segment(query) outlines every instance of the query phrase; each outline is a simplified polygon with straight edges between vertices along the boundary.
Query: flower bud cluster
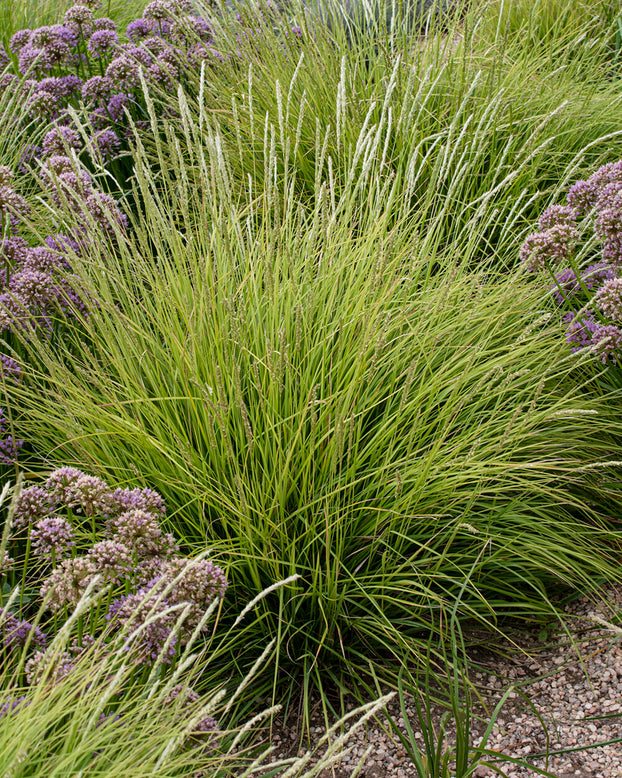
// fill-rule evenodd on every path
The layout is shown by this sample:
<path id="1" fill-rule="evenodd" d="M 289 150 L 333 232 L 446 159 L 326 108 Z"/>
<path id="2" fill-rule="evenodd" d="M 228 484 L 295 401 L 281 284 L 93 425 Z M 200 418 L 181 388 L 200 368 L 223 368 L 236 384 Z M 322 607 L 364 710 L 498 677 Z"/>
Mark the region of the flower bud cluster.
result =
<path id="1" fill-rule="evenodd" d="M 553 205 L 545 210 L 539 220 L 540 231 L 528 236 L 520 249 L 519 258 L 529 272 L 549 271 L 554 279 L 553 296 L 563 309 L 562 320 L 566 327 L 566 338 L 573 351 L 588 349 L 603 363 L 622 364 L 622 160 L 601 167 L 587 179 L 578 181 L 569 188 L 567 195 L 567 205 Z M 579 267 L 578 249 L 589 240 L 596 245 L 600 256 L 589 255 L 587 267 Z"/>

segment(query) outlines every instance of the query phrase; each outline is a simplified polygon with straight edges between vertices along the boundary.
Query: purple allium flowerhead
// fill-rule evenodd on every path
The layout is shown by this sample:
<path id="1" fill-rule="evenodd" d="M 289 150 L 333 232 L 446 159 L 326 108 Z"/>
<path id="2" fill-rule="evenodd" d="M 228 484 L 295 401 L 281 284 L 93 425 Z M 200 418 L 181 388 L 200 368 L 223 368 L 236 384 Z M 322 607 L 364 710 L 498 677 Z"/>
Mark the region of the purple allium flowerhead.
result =
<path id="1" fill-rule="evenodd" d="M 24 444 L 24 440 L 17 440 L 13 438 L 14 437 L 10 435 L 1 440 L 0 441 L 0 461 L 4 464 L 11 465 L 16 464 L 19 453 Z"/>
<path id="2" fill-rule="evenodd" d="M 9 555 L 7 551 L 5 550 L 0 557 L 0 575 L 4 575 L 12 570 L 14 566 L 14 561 Z"/>
<path id="3" fill-rule="evenodd" d="M 22 49 L 30 43 L 32 32 L 30 29 L 24 29 L 15 33 L 10 39 L 9 46 L 12 52 L 17 55 Z"/>
<path id="4" fill-rule="evenodd" d="M 79 601 L 87 587 L 98 573 L 88 556 L 63 559 L 44 581 L 40 589 L 40 594 L 43 599 L 49 598 L 47 605 L 51 611 L 55 612 L 66 606 L 73 606 Z"/>
<path id="5" fill-rule="evenodd" d="M 592 344 L 594 348 L 594 353 L 601 362 L 606 363 L 610 360 L 614 364 L 622 364 L 622 329 L 614 325 L 597 324 L 594 330 L 592 338 Z"/>
<path id="6" fill-rule="evenodd" d="M 119 584 L 128 577 L 133 565 L 133 557 L 132 550 L 122 543 L 116 540 L 105 540 L 96 543 L 88 553 L 88 557 L 95 571 L 102 576 L 105 583 Z"/>
<path id="7" fill-rule="evenodd" d="M 14 236 L 9 238 L 5 238 L 0 241 L 0 256 L 2 264 L 6 264 L 15 265 L 24 261 L 28 247 L 26 240 L 21 237 Z M 0 171 L 4 168 L 0 167 Z"/>
<path id="8" fill-rule="evenodd" d="M 22 377 L 22 369 L 18 362 L 4 354 L 0 354 L 0 375 L 3 380 L 11 380 L 17 382 L 21 381 Z"/>
<path id="9" fill-rule="evenodd" d="M 135 563 L 132 569 L 132 574 L 134 586 L 138 588 L 153 585 L 158 580 L 162 578 L 167 559 L 160 556 L 143 557 Z"/>
<path id="10" fill-rule="evenodd" d="M 54 25 L 40 27 L 32 31 L 30 39 L 30 44 L 35 47 L 40 47 L 45 48 L 60 41 L 70 48 L 76 46 L 78 39 L 74 31 L 70 28 L 63 25 L 56 24 Z"/>
<path id="11" fill-rule="evenodd" d="M 102 0 L 82 0 L 81 4 L 85 6 L 94 11 L 101 9 L 103 5 Z M 97 21 L 99 20 L 94 20 Z"/>
<path id="12" fill-rule="evenodd" d="M 112 121 L 117 123 L 123 121 L 125 108 L 129 106 L 131 102 L 131 100 L 129 96 L 123 93 L 117 93 L 111 97 L 107 104 L 106 109 L 107 113 Z"/>
<path id="13" fill-rule="evenodd" d="M 174 91 L 175 87 L 175 80 L 176 76 L 168 64 L 163 65 L 158 63 L 152 65 L 147 69 L 146 76 L 150 83 L 159 87 L 169 93 Z"/>
<path id="14" fill-rule="evenodd" d="M 36 310 L 45 310 L 55 295 L 55 291 L 53 278 L 49 274 L 39 271 L 26 269 L 12 275 L 8 288 L 9 292 L 15 297 L 24 302 L 26 306 L 34 312 Z"/>
<path id="15" fill-rule="evenodd" d="M 120 145 L 119 139 L 114 130 L 106 129 L 99 132 L 95 135 L 94 141 L 104 161 L 106 162 L 110 161 L 116 157 L 118 153 Z"/>
<path id="16" fill-rule="evenodd" d="M 119 41 L 118 35 L 116 31 L 105 29 L 95 31 L 89 39 L 87 46 L 89 52 L 94 58 L 106 57 L 114 51 Z"/>
<path id="17" fill-rule="evenodd" d="M 86 475 L 83 471 L 77 469 L 72 467 L 64 467 L 55 470 L 49 475 L 45 483 L 45 492 L 53 505 L 68 505 L 73 498 L 73 485 L 79 478 Z"/>
<path id="18" fill-rule="evenodd" d="M 557 224 L 540 233 L 535 233 L 528 236 L 520 250 L 519 257 L 531 272 L 536 272 L 546 269 L 548 263 L 556 264 L 569 258 L 574 244 L 577 238 L 577 231 L 572 227 L 568 225 Z"/>
<path id="19" fill-rule="evenodd" d="M 615 320 L 622 321 L 622 278 L 618 277 L 606 281 L 597 291 L 595 296 L 598 309 L 605 315 Z"/>
<path id="20" fill-rule="evenodd" d="M 596 172 L 592 174 L 588 180 L 596 186 L 600 192 L 606 187 L 614 183 L 619 189 L 622 185 L 622 160 L 609 163 L 602 166 Z"/>
<path id="21" fill-rule="evenodd" d="M 588 214 L 595 207 L 597 200 L 597 187 L 593 184 L 584 180 L 580 180 L 571 186 L 567 195 L 567 200 L 570 206 L 578 216 L 583 216 Z"/>
<path id="22" fill-rule="evenodd" d="M 170 663 L 176 653 L 177 635 L 172 634 L 180 611 L 164 612 L 171 606 L 166 597 L 157 602 L 158 586 L 147 586 L 132 594 L 127 595 L 112 602 L 106 617 L 110 627 L 116 630 L 127 625 L 129 634 L 126 649 L 135 649 L 138 663 L 149 663 L 155 661 L 164 649 L 165 644 L 170 640 L 163 657 L 164 662 Z"/>
<path id="23" fill-rule="evenodd" d="M 87 292 L 84 288 L 82 279 L 74 273 L 60 278 L 57 284 L 57 291 L 58 293 L 57 302 L 66 317 L 78 315 L 85 317 L 97 306 L 96 302 L 92 301 Z"/>
<path id="24" fill-rule="evenodd" d="M 68 652 L 59 653 L 54 651 L 43 651 L 37 650 L 30 659 L 26 662 L 25 669 L 27 683 L 31 686 L 38 685 L 44 678 L 56 682 L 65 677 L 72 671 L 75 665 L 75 658 Z"/>
<path id="25" fill-rule="evenodd" d="M 3 44 L 0 42 L 0 69 L 4 69 L 9 63 L 10 59 Z"/>
<path id="26" fill-rule="evenodd" d="M 58 116 L 60 108 L 59 99 L 54 95 L 45 91 L 40 91 L 31 95 L 28 101 L 27 110 L 32 117 L 36 118 L 42 115 L 50 119 Z"/>
<path id="27" fill-rule="evenodd" d="M 84 473 L 69 484 L 64 495 L 69 498 L 65 504 L 79 514 L 82 513 L 88 517 L 97 516 L 105 516 L 109 514 L 111 502 L 111 491 L 106 482 L 99 478 Z"/>
<path id="28" fill-rule="evenodd" d="M 116 488 L 112 494 L 113 512 L 116 515 L 135 509 L 141 510 L 159 517 L 163 517 L 166 513 L 166 506 L 161 496 L 154 490 L 147 488 L 142 489 L 138 488 L 132 489 L 128 489 Z"/>
<path id="29" fill-rule="evenodd" d="M 69 549 L 75 545 L 73 528 L 65 518 L 56 516 L 48 516 L 36 522 L 30 534 L 35 555 L 46 558 L 60 560 Z"/>
<path id="30" fill-rule="evenodd" d="M 103 30 L 107 30 L 117 32 L 117 24 L 111 19 L 107 17 L 102 17 L 104 18 L 94 19 L 93 24 L 94 32 Z"/>
<path id="31" fill-rule="evenodd" d="M 575 214 L 574 209 L 569 206 L 553 205 L 547 208 L 541 215 L 539 219 L 539 227 L 542 232 L 556 225 L 575 225 Z"/>
<path id="32" fill-rule="evenodd" d="M 28 249 L 24 258 L 23 267 L 28 269 L 41 271 L 50 274 L 57 269 L 62 268 L 69 270 L 70 266 L 65 257 L 60 256 L 51 250 L 46 246 L 36 246 Z"/>
<path id="33" fill-rule="evenodd" d="M 65 25 L 68 25 L 81 27 L 90 25 L 93 21 L 93 9 L 83 4 L 75 4 L 67 10 L 64 16 L 64 21 Z"/>
<path id="34" fill-rule="evenodd" d="M 28 44 L 19 51 L 18 58 L 18 63 L 19 71 L 24 75 L 28 74 L 32 77 L 41 76 L 49 71 L 54 66 L 47 54 L 45 49 Z"/>
<path id="35" fill-rule="evenodd" d="M 73 128 L 65 126 L 56 126 L 45 135 L 43 141 L 43 151 L 45 155 L 66 155 L 69 149 L 81 150 L 83 144 L 78 134 Z"/>
<path id="36" fill-rule="evenodd" d="M 566 314 L 563 318 L 563 322 L 567 325 L 566 336 L 566 340 L 571 345 L 571 349 L 574 353 L 592 344 L 592 337 L 597 324 L 592 313 L 589 312 L 582 314 L 578 319 L 573 312 Z"/>
<path id="37" fill-rule="evenodd" d="M 8 185 L 0 185 L 0 213 L 7 215 L 15 214 L 20 215 L 24 215 L 28 213 L 30 209 L 25 199 L 16 193 L 12 186 Z"/>
<path id="38" fill-rule="evenodd" d="M 26 695 L 22 695 L 15 697 L 10 697 L 7 701 L 0 704 L 0 719 L 15 712 L 19 712 L 29 705 Z"/>
<path id="39" fill-rule="evenodd" d="M 112 81 L 115 86 L 132 91 L 139 84 L 139 64 L 127 56 L 124 55 L 114 58 L 107 67 L 106 72 L 106 76 Z"/>
<path id="40" fill-rule="evenodd" d="M 55 506 L 55 501 L 48 491 L 48 490 L 38 486 L 31 486 L 21 491 L 17 498 L 13 517 L 15 529 L 19 529 L 30 526 L 39 520 L 49 515 L 53 510 Z"/>
<path id="41" fill-rule="evenodd" d="M 155 21 L 169 20 L 174 15 L 179 12 L 172 0 L 152 0 L 152 2 L 148 3 L 143 12 L 143 17 L 148 20 Z"/>
<path id="42" fill-rule="evenodd" d="M 136 46 L 132 44 L 127 44 L 123 46 L 123 56 L 126 56 L 134 62 L 136 66 L 140 66 L 147 67 L 153 63 L 154 57 L 147 47 L 142 45 Z"/>
<path id="43" fill-rule="evenodd" d="M 100 104 L 109 99 L 114 88 L 114 84 L 109 78 L 102 76 L 94 76 L 82 84 L 81 94 L 86 103 Z"/>
<path id="44" fill-rule="evenodd" d="M 228 584 L 224 571 L 210 560 L 203 560 L 196 562 L 187 558 L 175 558 L 168 562 L 163 571 L 163 581 L 169 582 L 177 580 L 172 590 L 166 597 L 173 603 L 187 603 L 191 605 L 185 627 L 192 629 L 197 625 L 207 608 L 214 599 L 224 597 Z"/>
<path id="45" fill-rule="evenodd" d="M 0 633 L 4 647 L 8 649 L 19 648 L 23 648 L 29 639 L 31 645 L 35 648 L 41 648 L 45 646 L 47 641 L 47 637 L 38 626 L 33 626 L 30 622 L 20 620 L 11 612 L 5 608 L 0 610 Z"/>
<path id="46" fill-rule="evenodd" d="M 126 29 L 126 36 L 130 41 L 137 42 L 151 36 L 154 32 L 154 25 L 152 21 L 143 18 L 139 18 L 129 23 Z"/>
<path id="47" fill-rule="evenodd" d="M 68 75 L 60 77 L 50 77 L 42 79 L 36 87 L 37 91 L 46 91 L 55 96 L 59 100 L 65 100 L 70 98 L 78 93 L 82 84 L 82 79 L 74 75 Z"/>
<path id="48" fill-rule="evenodd" d="M 84 204 L 87 210 L 102 230 L 110 235 L 114 234 L 113 223 L 115 223 L 121 228 L 126 229 L 128 225 L 127 217 L 123 213 L 112 196 L 106 193 L 94 192 L 86 197 Z"/>
<path id="49" fill-rule="evenodd" d="M 9 89 L 11 94 L 17 91 L 21 85 L 19 78 L 15 74 L 9 73 L 4 73 L 0 75 L 0 91 L 3 95 Z"/>
<path id="50" fill-rule="evenodd" d="M 8 166 L 2 165 L 0 167 L 0 186 L 10 186 L 15 174 L 13 172 Z"/>
<path id="51" fill-rule="evenodd" d="M 168 556 L 176 550 L 174 540 L 171 548 L 170 537 L 163 534 L 156 516 L 143 510 L 135 508 L 109 519 L 107 523 L 107 531 L 112 537 L 132 550 L 137 557 L 154 556 Z"/>

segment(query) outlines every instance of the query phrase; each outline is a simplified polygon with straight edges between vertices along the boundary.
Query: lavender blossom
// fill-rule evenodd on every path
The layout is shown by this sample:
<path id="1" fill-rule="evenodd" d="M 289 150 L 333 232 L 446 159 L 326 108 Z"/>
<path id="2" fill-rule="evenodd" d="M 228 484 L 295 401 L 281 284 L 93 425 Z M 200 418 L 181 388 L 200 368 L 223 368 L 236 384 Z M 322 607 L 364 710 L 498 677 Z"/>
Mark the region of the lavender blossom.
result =
<path id="1" fill-rule="evenodd" d="M 12 465 L 16 464 L 19 452 L 23 446 L 25 440 L 16 440 L 12 435 L 8 435 L 2 440 L 0 440 L 0 462 L 7 465 Z M 5 428 L 0 418 L 0 434 L 4 434 Z M 0 409 L 0 417 L 4 413 L 2 409 Z"/>
<path id="2" fill-rule="evenodd" d="M 73 528 L 69 522 L 64 518 L 56 516 L 49 516 L 38 521 L 35 525 L 30 535 L 33 546 L 33 550 L 36 556 L 47 558 L 51 561 L 60 560 L 69 549 L 75 545 Z"/>

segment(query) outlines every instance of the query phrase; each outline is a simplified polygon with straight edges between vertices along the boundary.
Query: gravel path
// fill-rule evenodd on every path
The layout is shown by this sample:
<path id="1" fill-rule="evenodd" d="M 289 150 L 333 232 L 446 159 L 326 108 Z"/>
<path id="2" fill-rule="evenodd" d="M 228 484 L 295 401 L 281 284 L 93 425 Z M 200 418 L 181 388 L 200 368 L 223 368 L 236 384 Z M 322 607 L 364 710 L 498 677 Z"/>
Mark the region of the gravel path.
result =
<path id="1" fill-rule="evenodd" d="M 508 756 L 527 759 L 533 764 L 560 778 L 614 778 L 622 775 L 622 742 L 605 745 L 597 745 L 622 738 L 622 635 L 596 621 L 600 618 L 609 621 L 617 615 L 622 616 L 622 588 L 608 588 L 598 603 L 582 597 L 566 608 L 572 640 L 565 633 L 554 635 L 544 648 L 535 635 L 521 646 L 526 653 L 515 653 L 506 657 L 489 654 L 478 655 L 476 659 L 479 669 L 472 672 L 471 678 L 492 707 L 508 686 L 515 685 L 525 694 L 533 707 L 529 707 L 520 694 L 513 692 L 502 711 L 486 747 Z M 417 771 L 396 738 L 389 735 L 379 725 L 356 734 L 354 741 L 354 750 L 333 772 L 326 772 L 321 778 L 347 778 L 358 759 L 369 745 L 374 748 L 359 778 L 417 778 Z M 272 744 L 276 747 L 275 758 L 290 756 L 298 743 L 298 733 L 282 725 L 273 730 Z M 538 775 L 533 769 L 518 767 L 509 763 L 500 763 L 509 778 L 526 778 Z M 565 755 L 551 755 L 548 761 L 534 756 L 545 751 L 547 731 L 549 739 L 549 752 L 576 748 L 581 749 Z M 407 707 L 417 742 L 423 744 L 413 706 Z M 471 732 L 473 744 L 480 743 L 485 724 L 477 721 Z M 389 711 L 402 730 L 404 723 L 397 704 L 391 704 Z M 319 715 L 313 723 L 312 737 L 318 740 L 322 732 Z M 475 773 L 476 778 L 495 775 L 490 768 L 481 765 Z"/>

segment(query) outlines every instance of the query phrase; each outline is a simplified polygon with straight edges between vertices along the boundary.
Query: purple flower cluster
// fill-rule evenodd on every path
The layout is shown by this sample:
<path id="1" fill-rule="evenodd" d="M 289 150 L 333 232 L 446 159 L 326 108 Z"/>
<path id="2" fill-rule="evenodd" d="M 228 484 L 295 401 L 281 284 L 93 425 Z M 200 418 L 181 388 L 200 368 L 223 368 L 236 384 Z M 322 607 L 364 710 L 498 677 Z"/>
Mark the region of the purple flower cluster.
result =
<path id="1" fill-rule="evenodd" d="M 112 488 L 103 480 L 72 467 L 64 467 L 52 472 L 42 486 L 34 485 L 22 490 L 15 503 L 14 529 L 29 536 L 33 553 L 53 567 L 41 584 L 40 593 L 53 613 L 75 605 L 97 576 L 100 585 L 122 586 L 125 594 L 116 600 L 108 615 L 111 626 L 118 627 L 137 620 L 136 627 L 143 620 L 150 621 L 140 633 L 142 642 L 140 652 L 143 661 L 151 661 L 171 636 L 167 649 L 172 655 L 178 642 L 185 643 L 210 603 L 225 594 L 228 582 L 222 569 L 209 560 L 194 561 L 179 555 L 179 548 L 173 536 L 162 529 L 161 522 L 167 509 L 160 495 L 151 489 Z M 186 609 L 186 618 L 182 629 L 172 638 L 171 634 L 182 607 Z M 82 539 L 85 533 L 76 529 L 76 517 L 85 517 L 89 533 L 87 545 Z M 154 597 L 161 595 L 158 611 L 177 606 L 161 617 L 153 613 Z"/>
<path id="2" fill-rule="evenodd" d="M 34 626 L 30 622 L 18 619 L 14 614 L 6 608 L 0 610 L 0 636 L 2 644 L 5 648 L 11 650 L 17 648 L 23 648 L 30 640 L 30 645 L 37 648 L 41 648 L 45 646 L 47 642 L 47 637 L 38 626 Z"/>
<path id="3" fill-rule="evenodd" d="M 546 270 L 554 274 L 555 285 L 552 291 L 557 302 L 567 310 L 561 317 L 566 327 L 566 338 L 573 351 L 589 348 L 602 363 L 622 364 L 622 227 L 622 160 L 601 167 L 591 176 L 572 185 L 567 194 L 567 205 L 552 205 L 542 214 L 539 221 L 540 231 L 529 235 L 520 250 L 519 257 L 530 272 Z M 575 249 L 581 239 L 591 235 L 595 237 L 601 251 L 598 261 L 582 269 L 578 268 L 575 259 Z M 558 265 L 566 263 L 571 265 L 560 270 Z"/>

